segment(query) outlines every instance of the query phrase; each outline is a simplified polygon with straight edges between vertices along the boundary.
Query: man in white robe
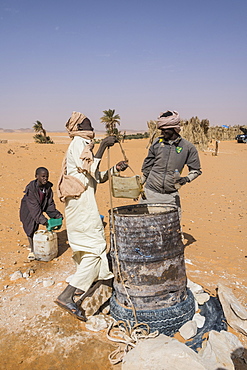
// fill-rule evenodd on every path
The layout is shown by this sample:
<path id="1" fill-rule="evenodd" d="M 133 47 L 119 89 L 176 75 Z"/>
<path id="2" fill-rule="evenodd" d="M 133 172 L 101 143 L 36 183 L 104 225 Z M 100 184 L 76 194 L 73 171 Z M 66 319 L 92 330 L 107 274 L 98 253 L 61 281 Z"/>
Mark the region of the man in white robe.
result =
<path id="1" fill-rule="evenodd" d="M 92 151 L 92 141 L 94 134 L 90 120 L 82 114 L 74 111 L 71 117 L 66 124 L 67 129 L 72 140 L 69 146 L 66 157 L 67 175 L 77 179 L 82 185 L 82 191 L 80 195 L 76 197 L 67 195 L 65 199 L 65 214 L 68 238 L 69 244 L 73 251 L 73 258 L 77 265 L 77 269 L 65 290 L 60 294 L 55 303 L 79 319 L 84 321 L 87 319 L 76 304 L 73 298 L 77 290 L 81 291 L 81 294 L 88 291 L 92 284 L 99 280 L 107 280 L 113 278 L 113 274 L 109 269 L 106 253 L 106 243 L 103 224 L 96 203 L 95 194 L 97 183 L 105 182 L 108 178 L 108 171 L 100 172 L 99 165 L 104 152 L 106 148 L 112 146 L 118 141 L 115 136 L 107 137 L 101 141 L 100 146 L 94 158 Z M 112 168 L 111 172 L 123 171 L 128 167 L 127 163 L 122 161 Z"/>

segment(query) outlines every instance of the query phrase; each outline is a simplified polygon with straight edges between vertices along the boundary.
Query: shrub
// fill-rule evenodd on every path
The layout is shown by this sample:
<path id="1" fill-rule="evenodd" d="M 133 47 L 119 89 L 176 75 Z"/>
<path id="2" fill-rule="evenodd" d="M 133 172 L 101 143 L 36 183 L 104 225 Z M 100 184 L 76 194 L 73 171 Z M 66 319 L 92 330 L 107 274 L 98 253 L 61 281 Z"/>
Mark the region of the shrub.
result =
<path id="1" fill-rule="evenodd" d="M 37 134 L 33 136 L 34 139 L 36 143 L 47 144 L 54 144 L 54 143 L 49 136 L 44 137 L 42 134 Z"/>

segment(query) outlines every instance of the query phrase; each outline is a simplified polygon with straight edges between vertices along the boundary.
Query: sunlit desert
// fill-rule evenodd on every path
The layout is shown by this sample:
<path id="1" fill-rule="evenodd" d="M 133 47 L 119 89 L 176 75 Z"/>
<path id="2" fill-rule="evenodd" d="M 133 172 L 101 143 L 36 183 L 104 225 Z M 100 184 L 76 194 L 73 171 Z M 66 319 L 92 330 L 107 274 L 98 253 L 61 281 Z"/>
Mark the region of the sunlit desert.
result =
<path id="1" fill-rule="evenodd" d="M 114 344 L 107 339 L 105 331 L 93 332 L 86 329 L 84 324 L 61 310 L 54 304 L 54 300 L 66 286 L 66 278 L 74 272 L 74 264 L 71 258 L 72 254 L 67 241 L 66 224 L 57 232 L 59 243 L 59 256 L 50 262 L 28 261 L 27 239 L 19 219 L 19 206 L 25 187 L 34 177 L 35 169 L 40 166 L 47 167 L 50 173 L 50 180 L 54 185 L 54 197 L 57 208 L 64 214 L 64 205 L 57 199 L 56 186 L 60 171 L 62 161 L 70 141 L 66 133 L 49 133 L 55 144 L 35 144 L 33 138 L 33 133 L 0 132 L 0 170 L 0 245 L 1 249 L 0 294 L 1 369 L 104 369 L 112 369 L 107 357 L 114 348 Z M 246 186 L 247 178 L 246 170 L 247 145 L 231 141 L 221 141 L 219 145 L 219 152 L 217 156 L 212 155 L 213 151 L 209 149 L 199 152 L 203 174 L 193 182 L 181 188 L 182 218 L 181 222 L 184 235 L 186 268 L 189 279 L 201 285 L 210 294 L 215 295 L 218 282 L 230 287 L 240 302 L 245 306 L 247 302 L 247 194 Z M 141 174 L 142 163 L 147 153 L 148 139 L 126 140 L 122 145 L 130 164 L 135 174 Z M 109 245 L 109 222 L 108 213 L 110 206 L 109 183 L 98 185 L 96 196 L 100 214 L 104 215 L 106 239 Z M 109 152 L 105 152 L 100 168 L 105 171 L 108 166 L 108 154 L 112 165 L 123 159 L 120 147 L 116 144 Z M 18 270 L 24 273 L 28 271 L 29 277 L 11 281 L 9 276 Z M 134 200 L 113 198 L 113 207 L 135 203 Z M 247 347 L 247 339 L 242 334 L 237 334 L 242 343 Z M 45 287 L 43 281 L 52 278 L 54 285 Z M 133 175 L 128 168 L 124 175 Z M 120 364 L 113 368 L 120 369 Z"/>

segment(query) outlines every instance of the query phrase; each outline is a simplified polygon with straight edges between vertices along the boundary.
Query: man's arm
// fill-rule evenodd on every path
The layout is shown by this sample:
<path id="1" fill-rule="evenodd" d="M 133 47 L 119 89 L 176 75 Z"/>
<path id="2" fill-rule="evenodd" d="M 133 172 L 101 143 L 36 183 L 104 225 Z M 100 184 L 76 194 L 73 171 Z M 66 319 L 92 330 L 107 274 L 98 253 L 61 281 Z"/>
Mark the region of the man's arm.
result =
<path id="1" fill-rule="evenodd" d="M 147 157 L 144 160 L 141 170 L 143 174 L 142 184 L 143 182 L 143 185 L 146 181 L 153 166 L 155 160 L 155 156 L 153 144 L 149 149 Z"/>
<path id="2" fill-rule="evenodd" d="M 45 211 L 50 218 L 63 218 L 63 216 L 56 208 L 55 203 L 53 197 L 53 192 L 51 188 L 48 197 L 48 203 Z"/>
<path id="3" fill-rule="evenodd" d="M 128 167 L 128 163 L 125 161 L 120 161 L 114 166 L 110 169 L 110 171 L 111 175 L 115 175 L 122 171 L 125 171 Z M 108 179 L 108 170 L 104 171 L 99 171 L 97 175 L 97 182 L 102 183 L 106 182 Z"/>
<path id="4" fill-rule="evenodd" d="M 119 141 L 118 140 L 116 137 L 117 136 L 109 136 L 105 138 L 101 141 L 101 142 L 98 150 L 94 157 L 100 159 L 101 159 L 106 149 L 107 148 L 112 146 Z"/>
<path id="5" fill-rule="evenodd" d="M 187 176 L 190 182 L 197 178 L 198 176 L 202 174 L 201 168 L 200 161 L 197 149 L 196 149 L 194 145 L 189 152 L 188 158 L 187 160 L 187 164 L 189 171 L 189 172 Z"/>

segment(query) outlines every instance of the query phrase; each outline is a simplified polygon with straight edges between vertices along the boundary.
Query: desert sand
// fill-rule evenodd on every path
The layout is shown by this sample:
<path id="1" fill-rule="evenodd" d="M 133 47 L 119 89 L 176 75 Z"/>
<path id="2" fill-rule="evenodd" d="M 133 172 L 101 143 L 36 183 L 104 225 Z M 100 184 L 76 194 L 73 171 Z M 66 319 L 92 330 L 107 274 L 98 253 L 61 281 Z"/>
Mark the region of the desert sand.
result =
<path id="1" fill-rule="evenodd" d="M 27 262 L 27 241 L 20 222 L 18 212 L 24 188 L 34 177 L 34 172 L 37 167 L 44 166 L 50 170 L 50 179 L 55 188 L 60 173 L 61 163 L 70 140 L 65 133 L 48 133 L 56 144 L 35 144 L 31 133 L 0 133 L 0 140 L 8 140 L 8 143 L 0 143 L 0 244 L 1 253 L 0 260 L 0 297 L 1 369 L 109 369 L 113 368 L 108 361 L 107 355 L 117 346 L 106 339 L 105 331 L 93 332 L 86 329 L 85 325 L 61 310 L 52 302 L 66 286 L 65 278 L 74 272 L 74 265 L 71 259 L 71 251 L 67 242 L 66 224 L 57 232 L 59 240 L 59 257 L 49 262 Z M 214 295 L 219 282 L 231 288 L 236 296 L 243 305 L 247 305 L 247 204 L 246 173 L 247 145 L 232 141 L 220 142 L 218 156 L 213 156 L 211 150 L 200 152 L 203 175 L 190 184 L 186 184 L 180 191 L 182 206 L 182 225 L 185 238 L 185 253 L 187 276 L 193 281 L 203 286 L 205 290 Z M 147 153 L 147 139 L 126 141 L 123 145 L 130 164 L 136 174 L 140 174 L 141 164 Z M 109 226 L 108 211 L 110 207 L 109 186 L 108 183 L 98 186 L 96 195 L 100 214 L 105 215 L 107 240 L 109 245 Z M 114 164 L 123 158 L 119 146 L 115 145 L 110 151 L 110 163 Z M 11 281 L 9 276 L 18 270 L 29 273 L 30 277 Z M 135 203 L 132 199 L 113 199 L 113 205 L 118 206 Z M 63 213 L 64 208 L 54 191 L 57 208 Z M 108 160 L 106 151 L 101 166 L 102 170 L 107 169 Z M 54 284 L 48 287 L 43 287 L 43 280 L 52 279 Z M 247 339 L 242 334 L 237 334 L 242 343 L 247 347 Z M 130 170 L 126 170 L 125 175 L 131 175 Z M 114 369 L 121 369 L 118 364 Z"/>

